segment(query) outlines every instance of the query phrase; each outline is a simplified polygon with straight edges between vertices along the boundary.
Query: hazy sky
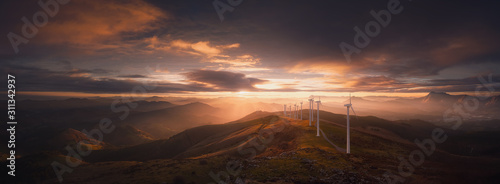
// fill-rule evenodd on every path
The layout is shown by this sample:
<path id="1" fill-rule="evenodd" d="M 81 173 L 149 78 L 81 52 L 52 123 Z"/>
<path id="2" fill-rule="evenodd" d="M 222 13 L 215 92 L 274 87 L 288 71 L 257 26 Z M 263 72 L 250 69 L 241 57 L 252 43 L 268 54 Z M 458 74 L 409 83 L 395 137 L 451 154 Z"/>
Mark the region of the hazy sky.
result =
<path id="1" fill-rule="evenodd" d="M 153 94 L 178 95 L 192 94 L 212 96 L 221 96 L 251 92 L 255 94 L 333 94 L 350 91 L 367 94 L 383 94 L 402 95 L 426 93 L 430 91 L 463 92 L 473 91 L 480 82 L 476 76 L 493 74 L 493 81 L 500 81 L 500 22 L 498 10 L 500 4 L 496 1 L 458 1 L 406 0 L 294 1 L 243 0 L 239 5 L 231 6 L 226 0 L 210 1 L 184 0 L 180 1 L 146 0 L 119 1 L 73 0 L 59 7 L 57 13 L 47 16 L 47 23 L 43 24 L 43 17 L 39 16 L 37 30 L 32 39 L 23 35 L 23 17 L 33 24 L 33 15 L 44 9 L 35 0 L 25 1 L 4 1 L 0 3 L 1 38 L 0 47 L 1 71 L 18 75 L 18 91 L 58 94 L 111 94 L 128 93 L 145 81 L 155 81 L 158 87 L 147 91 Z M 370 41 L 351 56 L 349 64 L 339 45 L 344 42 L 355 47 L 355 26 L 366 34 L 366 26 L 378 22 L 369 12 L 388 11 L 388 2 L 395 3 L 391 17 L 385 26 L 377 23 L 379 30 L 371 26 L 372 36 L 367 35 Z M 24 38 L 29 42 L 18 44 L 17 54 L 9 39 L 9 32 Z M 219 7 L 233 9 L 223 13 L 224 21 L 219 18 L 214 3 Z"/>

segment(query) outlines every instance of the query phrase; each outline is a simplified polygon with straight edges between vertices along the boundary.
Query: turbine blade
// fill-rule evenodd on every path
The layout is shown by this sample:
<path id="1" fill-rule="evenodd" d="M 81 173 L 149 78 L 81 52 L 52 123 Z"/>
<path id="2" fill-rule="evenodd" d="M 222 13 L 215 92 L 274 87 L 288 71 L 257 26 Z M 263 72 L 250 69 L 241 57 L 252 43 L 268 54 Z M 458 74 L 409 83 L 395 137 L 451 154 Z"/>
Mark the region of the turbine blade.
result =
<path id="1" fill-rule="evenodd" d="M 354 110 L 352 105 L 351 104 L 351 109 L 356 117 L 357 120 L 359 120 L 359 119 Z"/>
<path id="2" fill-rule="evenodd" d="M 351 93 L 349 93 L 349 102 L 350 100 L 349 104 L 352 104 L 351 99 Z"/>

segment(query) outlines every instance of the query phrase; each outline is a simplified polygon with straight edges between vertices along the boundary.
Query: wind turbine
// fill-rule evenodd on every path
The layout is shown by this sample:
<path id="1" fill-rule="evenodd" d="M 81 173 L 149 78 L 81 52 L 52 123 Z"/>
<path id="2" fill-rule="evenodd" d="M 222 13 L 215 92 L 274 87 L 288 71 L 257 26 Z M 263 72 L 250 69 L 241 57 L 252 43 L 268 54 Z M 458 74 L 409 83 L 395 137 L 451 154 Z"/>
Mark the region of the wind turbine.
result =
<path id="1" fill-rule="evenodd" d="M 294 104 L 294 114 L 293 118 L 296 119 L 296 115 L 297 113 L 296 108 L 297 110 L 297 104 Z"/>
<path id="2" fill-rule="evenodd" d="M 310 125 L 311 127 L 311 122 L 314 122 L 314 96 L 311 95 L 309 101 L 310 99 Z"/>
<path id="3" fill-rule="evenodd" d="M 299 119 L 299 104 L 295 103 L 295 119 Z"/>
<path id="4" fill-rule="evenodd" d="M 303 102 L 300 102 L 300 120 L 304 120 L 303 119 L 302 113 L 303 114 L 302 110 L 302 106 Z"/>
<path id="5" fill-rule="evenodd" d="M 288 117 L 292 118 L 292 114 L 291 105 L 289 106 L 289 110 L 290 114 L 289 112 L 290 116 Z"/>
<path id="6" fill-rule="evenodd" d="M 316 101 L 317 105 L 317 121 L 316 125 L 317 129 L 317 136 L 320 136 L 319 131 L 320 133 L 319 124 L 319 107 L 321 103 L 320 96 L 318 101 Z"/>
<path id="7" fill-rule="evenodd" d="M 313 99 L 311 98 L 309 98 L 308 102 L 309 100 L 309 126 L 311 126 L 312 120 L 312 107 L 313 103 L 312 105 Z"/>
<path id="8" fill-rule="evenodd" d="M 356 116 L 357 118 L 357 116 L 352 106 L 351 99 L 351 95 L 349 92 L 349 104 L 346 104 L 343 106 L 347 107 L 347 140 L 346 153 L 349 154 L 350 154 L 350 119 L 349 112 L 350 110 L 348 109 L 351 109 Z"/>
<path id="9" fill-rule="evenodd" d="M 287 116 L 286 111 L 286 104 L 284 104 L 284 116 L 286 117 Z"/>
<path id="10" fill-rule="evenodd" d="M 294 119 L 298 119 L 296 118 L 297 110 L 297 104 L 296 103 L 294 104 L 293 117 Z"/>
<path id="11" fill-rule="evenodd" d="M 299 104 L 295 103 L 295 119 L 299 119 Z"/>
<path id="12" fill-rule="evenodd" d="M 295 103 L 295 119 L 299 119 L 299 104 Z"/>

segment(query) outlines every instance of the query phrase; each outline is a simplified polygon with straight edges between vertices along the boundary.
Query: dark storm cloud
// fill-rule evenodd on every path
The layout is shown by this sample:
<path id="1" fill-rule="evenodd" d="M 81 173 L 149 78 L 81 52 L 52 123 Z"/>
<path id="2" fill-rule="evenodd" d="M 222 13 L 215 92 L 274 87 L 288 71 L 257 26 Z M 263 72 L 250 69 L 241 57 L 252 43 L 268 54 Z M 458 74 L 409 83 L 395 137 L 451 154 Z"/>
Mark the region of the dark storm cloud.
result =
<path id="1" fill-rule="evenodd" d="M 18 85 L 15 87 L 20 91 L 37 91 L 60 92 L 76 92 L 99 93 L 129 93 L 137 86 L 144 86 L 144 83 L 132 80 L 120 80 L 109 78 L 95 78 L 85 75 L 86 73 L 71 71 L 67 72 L 53 71 L 32 67 L 9 64 L 5 64 L 1 72 L 13 74 L 18 76 L 17 81 Z M 172 92 L 195 91 L 212 91 L 212 89 L 194 85 L 186 85 L 171 83 L 167 83 L 149 83 L 157 85 L 156 89 L 149 92 Z"/>
<path id="2" fill-rule="evenodd" d="M 140 83 L 131 81 L 120 80 L 105 78 L 97 80 L 93 78 L 84 75 L 85 73 L 76 71 L 62 72 L 53 71 L 32 67 L 8 64 L 2 68 L 3 72 L 12 74 L 19 76 L 16 82 L 19 83 L 16 87 L 21 91 L 46 91 L 69 92 L 109 93 L 113 93 L 130 92 L 134 86 L 140 85 Z"/>
<path id="3" fill-rule="evenodd" d="M 5 63 L 1 71 L 19 76 L 16 82 L 20 84 L 16 86 L 19 91 L 40 91 L 63 92 L 76 92 L 99 93 L 129 93 L 137 86 L 144 86 L 145 83 L 134 80 L 121 80 L 103 77 L 99 78 L 91 77 L 86 73 L 79 70 L 65 71 L 50 71 L 50 70 Z M 157 93 L 176 92 L 203 92 L 226 91 L 253 90 L 259 90 L 252 85 L 266 82 L 266 80 L 246 77 L 244 74 L 238 73 L 215 71 L 198 70 L 193 72 L 185 73 L 185 75 L 191 83 L 187 84 L 164 82 L 153 82 L 149 81 L 147 85 L 156 85 L 155 89 L 147 92 Z M 144 75 L 126 75 L 122 77 L 133 78 L 149 78 Z M 214 86 L 208 86 L 205 84 L 211 84 Z"/>
<path id="4" fill-rule="evenodd" d="M 136 74 L 132 74 L 134 75 L 120 75 L 116 77 L 123 78 L 148 78 L 148 76 Z"/>
<path id="5" fill-rule="evenodd" d="M 84 73 L 93 74 L 102 74 L 100 75 L 106 74 L 110 74 L 116 71 L 111 70 L 95 68 L 93 69 L 83 69 L 75 68 L 72 63 L 71 61 L 63 60 L 55 62 L 63 67 L 61 68 L 67 71 L 66 73 L 69 74 L 86 74 Z"/>
<path id="6" fill-rule="evenodd" d="M 183 74 L 187 77 L 188 81 L 206 83 L 214 86 L 218 89 L 225 91 L 229 91 L 252 90 L 257 90 L 253 85 L 264 83 L 268 81 L 255 78 L 246 77 L 246 75 L 241 73 L 236 73 L 224 71 L 202 70 L 197 70 Z"/>

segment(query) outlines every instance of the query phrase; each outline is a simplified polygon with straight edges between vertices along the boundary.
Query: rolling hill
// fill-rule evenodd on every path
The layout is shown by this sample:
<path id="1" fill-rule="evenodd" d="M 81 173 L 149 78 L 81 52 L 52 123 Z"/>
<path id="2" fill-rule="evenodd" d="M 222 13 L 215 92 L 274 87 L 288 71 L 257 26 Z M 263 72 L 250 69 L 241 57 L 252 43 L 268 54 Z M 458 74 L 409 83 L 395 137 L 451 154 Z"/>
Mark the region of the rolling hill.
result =
<path id="1" fill-rule="evenodd" d="M 240 143 L 245 144 L 247 137 L 256 134 L 260 129 L 271 128 L 271 121 L 276 121 L 277 116 L 267 116 L 267 117 L 256 119 L 241 123 L 235 123 L 215 125 L 207 125 L 189 129 L 173 136 L 168 139 L 160 140 L 145 144 L 119 149 L 95 151 L 97 152 L 90 157 L 88 161 L 115 161 L 119 160 L 136 161 L 140 161 L 156 159 L 175 158 L 182 158 L 197 157 L 208 154 L 212 155 L 229 154 L 234 154 L 236 148 Z M 283 122 L 273 122 L 276 123 L 285 123 Z"/>
<path id="2" fill-rule="evenodd" d="M 155 138 L 167 138 L 186 129 L 198 126 L 219 123 L 229 121 L 223 117 L 224 112 L 220 109 L 199 102 L 195 102 L 184 105 L 180 105 L 153 111 L 132 114 L 123 121 L 122 124 L 127 124 L 150 134 Z"/>
<path id="3" fill-rule="evenodd" d="M 152 135 L 148 133 L 133 127 L 129 125 L 118 125 L 113 131 L 105 136 L 103 136 L 103 141 L 107 143 L 111 144 L 115 146 L 128 146 L 146 143 L 155 140 Z"/>
<path id="4" fill-rule="evenodd" d="M 214 181 L 209 173 L 224 171 L 226 163 L 237 163 L 242 168 L 238 175 L 229 177 L 229 181 L 234 182 L 239 178 L 246 182 L 271 183 L 386 183 L 385 172 L 398 173 L 399 158 L 408 156 L 412 150 L 420 149 L 412 142 L 416 138 L 428 138 L 435 125 L 420 120 L 404 121 L 391 121 L 369 116 L 352 121 L 352 154 L 348 155 L 333 148 L 331 144 L 322 137 L 316 137 L 316 128 L 308 126 L 308 120 L 299 121 L 274 115 L 260 117 L 264 112 L 256 112 L 245 118 L 256 116 L 253 120 L 216 125 L 208 125 L 188 129 L 167 139 L 129 147 L 116 149 L 98 150 L 84 160 L 90 163 L 77 169 L 78 173 L 98 173 L 91 170 L 101 171 L 105 168 L 112 167 L 118 169 L 118 173 L 101 174 L 95 181 L 108 182 L 120 182 L 119 173 L 128 173 L 130 181 L 147 182 L 170 182 L 181 179 L 186 182 L 203 183 Z M 499 181 L 498 175 L 500 171 L 497 167 L 500 162 L 500 158 L 452 154 L 443 146 L 439 145 L 436 152 L 425 160 L 422 166 L 416 168 L 412 176 L 404 178 L 407 183 L 451 182 L 455 183 L 488 182 Z M 329 141 L 345 149 L 345 116 L 321 111 L 321 127 Z M 81 174 L 69 174 L 70 178 L 79 178 Z M 472 168 L 476 172 L 468 172 Z M 455 143 L 450 137 L 450 143 Z M 150 172 L 156 173 L 154 177 Z"/>

